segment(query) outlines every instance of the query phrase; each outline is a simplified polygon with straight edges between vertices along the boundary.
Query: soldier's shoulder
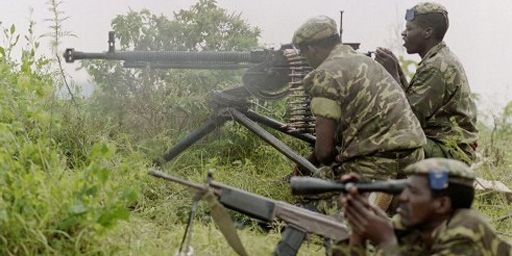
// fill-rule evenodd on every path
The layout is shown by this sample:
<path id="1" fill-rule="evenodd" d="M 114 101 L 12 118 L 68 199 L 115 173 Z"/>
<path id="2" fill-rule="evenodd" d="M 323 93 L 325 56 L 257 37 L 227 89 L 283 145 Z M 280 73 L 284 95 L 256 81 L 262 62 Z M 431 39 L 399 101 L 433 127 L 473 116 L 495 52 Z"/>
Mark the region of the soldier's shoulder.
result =
<path id="1" fill-rule="evenodd" d="M 457 57 L 448 47 L 444 47 L 438 51 L 435 55 L 423 61 L 422 65 L 420 65 L 419 69 L 428 70 L 436 70 L 442 72 L 450 71 L 454 69 L 458 70 L 462 68 L 462 64 Z"/>
<path id="2" fill-rule="evenodd" d="M 458 209 L 454 214 L 450 221 L 449 227 L 459 227 L 457 226 L 474 227 L 480 225 L 490 226 L 487 219 L 483 217 L 480 213 L 475 210 L 471 209 Z"/>
<path id="3" fill-rule="evenodd" d="M 364 63 L 367 63 L 371 61 L 371 58 L 362 54 L 355 52 L 350 46 L 339 44 L 331 51 L 329 55 L 325 60 L 320 66 L 319 68 L 325 67 L 332 68 L 340 70 L 353 70 L 354 66 L 358 66 Z"/>
<path id="4" fill-rule="evenodd" d="M 306 76 L 303 81 L 304 87 L 308 90 L 312 89 L 313 86 L 318 87 L 325 87 L 329 88 L 335 86 L 336 86 L 336 79 L 334 73 L 332 73 L 329 69 L 323 68 L 320 65 L 319 67 L 311 72 L 307 75 Z"/>
<path id="5" fill-rule="evenodd" d="M 455 238 L 459 239 L 463 239 L 469 241 L 480 242 L 483 237 L 496 236 L 488 221 L 481 215 L 477 211 L 470 209 L 458 209 L 449 221 L 444 231 L 440 235 L 441 240 L 451 240 Z"/>
<path id="6" fill-rule="evenodd" d="M 498 236 L 487 220 L 480 214 L 477 211 L 469 209 L 462 210 L 458 210 L 452 218 L 445 231 L 440 236 L 440 241 L 448 244 L 452 241 L 465 241 L 466 245 L 475 247 L 479 249 L 482 255 L 512 255 L 512 246 Z"/>

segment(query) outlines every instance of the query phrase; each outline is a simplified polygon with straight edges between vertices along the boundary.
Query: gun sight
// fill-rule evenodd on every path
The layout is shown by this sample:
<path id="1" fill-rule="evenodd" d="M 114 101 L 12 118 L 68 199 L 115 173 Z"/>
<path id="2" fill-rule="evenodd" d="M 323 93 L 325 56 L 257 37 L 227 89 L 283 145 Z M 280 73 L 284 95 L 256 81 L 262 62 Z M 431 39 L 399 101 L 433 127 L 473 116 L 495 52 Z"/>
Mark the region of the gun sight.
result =
<path id="1" fill-rule="evenodd" d="M 291 188 L 294 195 L 306 195 L 327 193 L 332 192 L 347 193 L 351 187 L 356 187 L 360 193 L 371 192 L 381 192 L 391 194 L 400 194 L 407 184 L 407 180 L 403 179 L 386 181 L 379 181 L 368 183 L 360 183 L 356 182 L 342 183 L 324 180 L 322 179 L 310 177 L 292 177 L 290 181 Z"/>

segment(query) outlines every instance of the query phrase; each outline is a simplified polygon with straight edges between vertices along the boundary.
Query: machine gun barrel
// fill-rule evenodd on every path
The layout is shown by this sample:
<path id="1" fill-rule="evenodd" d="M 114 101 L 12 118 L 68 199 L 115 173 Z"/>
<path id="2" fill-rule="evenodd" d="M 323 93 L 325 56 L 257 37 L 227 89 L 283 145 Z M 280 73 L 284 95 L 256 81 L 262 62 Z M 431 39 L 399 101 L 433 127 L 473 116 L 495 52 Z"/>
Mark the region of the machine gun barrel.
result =
<path id="1" fill-rule="evenodd" d="M 260 63 L 266 60 L 267 54 L 263 51 L 256 51 L 234 52 L 230 51 L 220 52 L 211 52 L 207 51 L 199 52 L 175 51 L 115 51 L 98 53 L 100 52 L 86 52 L 76 51 L 72 48 L 67 48 L 64 54 L 65 62 L 74 62 L 75 60 L 88 59 L 122 60 L 127 61 L 160 62 L 177 62 L 175 63 L 183 62 L 202 63 L 200 62 L 223 63 Z"/>
<path id="2" fill-rule="evenodd" d="M 322 179 L 310 177 L 292 177 L 290 181 L 292 192 L 293 194 L 298 195 L 319 194 L 323 193 L 336 192 L 345 193 L 352 187 L 356 187 L 360 193 L 371 192 L 381 192 L 391 194 L 400 194 L 407 184 L 407 179 L 384 181 L 379 181 L 367 183 L 360 183 L 356 182 L 342 183 L 324 180 Z"/>
<path id="3" fill-rule="evenodd" d="M 291 65 L 288 60 L 283 54 L 283 50 L 270 50 L 240 51 L 202 51 L 198 52 L 188 51 L 116 51 L 115 46 L 115 34 L 112 30 L 108 36 L 108 52 L 87 52 L 77 51 L 73 48 L 67 48 L 63 55 L 64 58 L 67 63 L 72 63 L 76 60 L 91 59 L 116 60 L 123 61 L 124 67 L 131 68 L 143 68 L 148 67 L 166 69 L 172 68 L 185 69 L 238 69 L 251 67 L 263 64 L 274 69 L 287 68 Z"/>

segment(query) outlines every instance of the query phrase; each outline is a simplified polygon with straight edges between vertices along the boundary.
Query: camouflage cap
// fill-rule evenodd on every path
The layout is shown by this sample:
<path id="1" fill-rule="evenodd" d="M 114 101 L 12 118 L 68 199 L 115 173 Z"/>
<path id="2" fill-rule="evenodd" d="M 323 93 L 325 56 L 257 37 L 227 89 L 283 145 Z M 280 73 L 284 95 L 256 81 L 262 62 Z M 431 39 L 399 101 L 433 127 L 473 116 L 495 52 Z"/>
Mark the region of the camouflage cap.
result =
<path id="1" fill-rule="evenodd" d="M 292 43 L 297 46 L 302 44 L 309 43 L 332 36 L 338 34 L 336 22 L 332 19 L 324 15 L 314 17 L 308 20 L 300 27 L 296 31 L 293 36 Z"/>
<path id="2" fill-rule="evenodd" d="M 449 182 L 468 186 L 472 187 L 475 179 L 475 174 L 466 164 L 460 161 L 451 159 L 441 158 L 429 158 L 408 166 L 404 171 L 407 175 L 425 175 L 429 176 L 430 186 L 434 189 L 441 189 L 446 188 Z M 439 183 L 437 184 L 431 184 L 433 183 Z"/>
<path id="3" fill-rule="evenodd" d="M 448 13 L 445 7 L 437 3 L 433 2 L 423 2 L 417 4 L 412 8 L 407 10 L 405 19 L 408 21 L 411 21 L 415 19 L 416 15 L 421 15 L 438 13 L 443 14 L 443 15 L 448 21 Z"/>

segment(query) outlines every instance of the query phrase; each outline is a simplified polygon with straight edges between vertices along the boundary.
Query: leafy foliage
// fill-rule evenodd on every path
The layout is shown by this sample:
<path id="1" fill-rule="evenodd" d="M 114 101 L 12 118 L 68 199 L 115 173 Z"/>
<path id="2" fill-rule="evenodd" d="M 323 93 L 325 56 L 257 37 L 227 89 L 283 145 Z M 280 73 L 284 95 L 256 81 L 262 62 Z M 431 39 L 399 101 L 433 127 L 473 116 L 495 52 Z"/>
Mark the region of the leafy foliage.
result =
<path id="1" fill-rule="evenodd" d="M 130 132 L 137 135 L 137 139 L 154 145 L 151 138 L 157 136 L 160 142 L 165 137 L 175 137 L 191 127 L 196 126 L 198 121 L 205 118 L 204 114 L 208 108 L 206 98 L 211 91 L 234 86 L 240 83 L 240 73 L 236 71 L 174 70 L 125 69 L 118 63 L 95 61 L 84 64 L 98 86 L 93 97 L 95 112 L 109 117 L 109 122 L 116 131 Z M 115 31 L 122 50 L 142 50 L 165 51 L 175 50 L 186 51 L 211 50 L 247 50 L 256 46 L 260 30 L 250 26 L 238 15 L 227 13 L 225 9 L 219 8 L 214 0 L 202 0 L 187 10 L 182 10 L 175 14 L 174 21 L 164 16 L 157 16 L 144 9 L 139 12 L 131 11 L 125 15 L 119 15 L 112 22 L 112 26 Z"/>
<path id="2" fill-rule="evenodd" d="M 91 246 L 99 234 L 118 220 L 127 218 L 129 214 L 127 206 L 133 204 L 138 196 L 138 186 L 131 183 L 132 179 L 136 174 L 130 172 L 132 167 L 142 167 L 144 162 L 134 153 L 127 154 L 125 158 L 115 155 L 116 149 L 110 142 L 97 141 L 94 146 L 82 149 L 87 153 L 86 159 L 69 170 L 67 163 L 66 150 L 60 143 L 59 132 L 67 124 L 53 113 L 51 108 L 56 90 L 51 73 L 44 73 L 49 62 L 46 58 L 35 58 L 35 49 L 22 49 L 20 61 L 14 60 L 5 52 L 5 48 L 0 48 L 0 137 L 3 146 L 0 149 L 0 226 L 0 255 L 20 255 L 53 254 L 63 251 L 78 253 L 95 250 Z M 13 25 L 7 35 L 19 38 Z M 8 48 L 14 49 L 14 45 L 9 43 Z M 120 177 L 110 177 L 116 175 Z"/>

